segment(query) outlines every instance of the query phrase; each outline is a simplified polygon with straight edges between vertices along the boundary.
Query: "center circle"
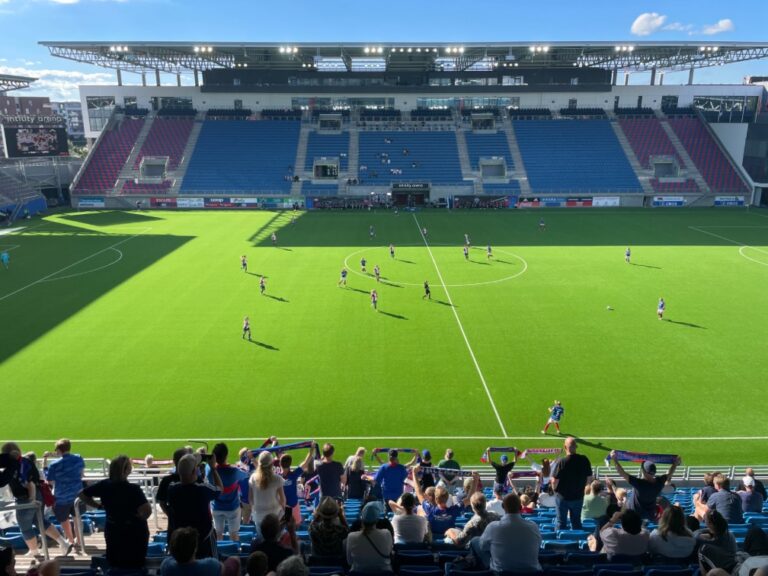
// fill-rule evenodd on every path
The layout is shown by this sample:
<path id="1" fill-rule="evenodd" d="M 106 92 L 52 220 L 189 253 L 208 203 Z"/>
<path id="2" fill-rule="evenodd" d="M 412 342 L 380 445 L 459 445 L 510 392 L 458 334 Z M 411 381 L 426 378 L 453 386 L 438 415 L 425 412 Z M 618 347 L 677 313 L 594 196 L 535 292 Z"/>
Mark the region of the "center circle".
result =
<path id="1" fill-rule="evenodd" d="M 486 281 L 454 284 L 445 284 L 444 286 L 448 288 L 475 287 L 496 284 L 512 280 L 524 274 L 528 268 L 528 263 L 523 257 L 506 250 L 494 248 L 493 252 L 507 255 L 517 260 L 522 263 L 523 268 L 514 274 L 500 278 Z M 349 265 L 349 260 L 359 254 L 369 251 L 378 249 L 387 250 L 389 246 L 381 246 L 377 247 L 368 247 L 357 250 L 347 255 L 344 259 L 344 267 L 355 275 L 375 281 L 375 277 L 367 273 L 363 273 Z M 415 286 L 420 287 L 424 284 L 421 282 L 406 282 L 400 281 L 394 278 L 385 278 L 386 282 L 404 286 Z M 458 247 L 452 244 L 439 244 L 433 243 L 429 246 L 438 246 L 442 247 L 449 246 Z"/>

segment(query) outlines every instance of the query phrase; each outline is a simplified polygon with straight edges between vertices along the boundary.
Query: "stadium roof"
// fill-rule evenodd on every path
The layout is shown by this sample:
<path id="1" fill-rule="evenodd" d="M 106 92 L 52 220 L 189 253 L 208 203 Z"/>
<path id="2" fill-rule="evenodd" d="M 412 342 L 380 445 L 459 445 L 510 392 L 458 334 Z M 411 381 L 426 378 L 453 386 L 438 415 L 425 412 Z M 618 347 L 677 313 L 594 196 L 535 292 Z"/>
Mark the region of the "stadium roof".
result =
<path id="1" fill-rule="evenodd" d="M 681 42 L 673 43 L 617 41 L 613 42 L 538 42 L 482 43 L 441 42 L 433 43 L 280 43 L 194 42 L 67 42 L 42 41 L 53 56 L 120 70 L 140 73 L 150 71 L 182 73 L 222 68 L 251 68 L 259 70 L 319 70 L 395 72 L 491 70 L 500 67 L 587 67 L 628 71 L 672 71 L 715 66 L 768 57 L 768 43 L 747 42 L 725 43 Z"/>
<path id="2" fill-rule="evenodd" d="M 36 81 L 36 78 L 20 76 L 8 75 L 0 74 L 0 93 L 16 89 L 28 88 L 32 82 Z"/>

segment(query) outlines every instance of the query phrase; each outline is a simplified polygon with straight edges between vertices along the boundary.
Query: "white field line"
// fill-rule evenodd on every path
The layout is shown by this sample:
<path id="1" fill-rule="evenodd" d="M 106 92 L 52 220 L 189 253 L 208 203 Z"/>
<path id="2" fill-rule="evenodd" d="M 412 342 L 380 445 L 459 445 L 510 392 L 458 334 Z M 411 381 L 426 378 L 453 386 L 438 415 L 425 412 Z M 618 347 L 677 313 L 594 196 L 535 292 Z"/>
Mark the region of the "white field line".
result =
<path id="1" fill-rule="evenodd" d="M 445 282 L 426 238 L 422 232 L 422 228 L 414 213 L 413 217 L 435 268 L 437 274 L 457 323 L 465 343 L 487 396 L 502 432 L 503 436 L 506 437 L 507 433 L 495 403 L 466 334 L 450 295 L 448 288 Z"/>
<path id="2" fill-rule="evenodd" d="M 117 242 L 116 243 L 79 260 L 27 285 L 5 295 L 0 297 L 0 302 L 31 287 L 46 281 L 60 273 L 65 271 L 92 258 L 129 241 L 152 229 L 150 228 L 146 228 L 141 232 Z"/>
<path id="3" fill-rule="evenodd" d="M 710 232 L 699 227 L 693 226 L 689 226 L 689 228 L 697 231 L 726 241 L 741 247 L 746 247 L 763 253 L 768 254 L 768 252 L 759 248 L 740 242 L 713 232 Z"/>
<path id="4" fill-rule="evenodd" d="M 443 441 L 480 440 L 487 440 L 491 441 L 502 440 L 563 441 L 566 436 L 544 436 L 540 435 L 530 436 L 363 436 L 325 436 L 315 435 L 314 438 L 332 441 L 408 440 L 439 440 Z M 596 440 L 619 441 L 688 441 L 692 442 L 709 441 L 729 442 L 734 441 L 768 441 L 768 436 L 696 436 L 682 437 L 678 436 L 658 437 L 624 436 L 591 436 L 578 438 L 590 441 Z M 196 440 L 187 437 L 180 438 L 122 438 L 94 439 L 71 439 L 76 443 L 145 443 L 168 442 L 188 443 Z M 263 441 L 266 435 L 255 437 L 216 437 L 216 440 L 232 442 Z M 21 440 L 13 439 L 20 444 L 40 443 L 51 444 L 55 443 L 58 439 L 34 439 Z M 295 437 L 286 437 L 280 436 L 280 440 L 291 441 L 308 440 L 312 435 Z"/>

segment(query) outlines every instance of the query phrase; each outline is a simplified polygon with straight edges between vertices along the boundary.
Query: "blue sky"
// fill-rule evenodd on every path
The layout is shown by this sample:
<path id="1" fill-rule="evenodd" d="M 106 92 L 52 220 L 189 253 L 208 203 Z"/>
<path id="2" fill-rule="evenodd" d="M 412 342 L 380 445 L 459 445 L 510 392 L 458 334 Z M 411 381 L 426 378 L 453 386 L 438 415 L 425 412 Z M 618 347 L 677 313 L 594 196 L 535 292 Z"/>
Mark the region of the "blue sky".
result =
<path id="1" fill-rule="evenodd" d="M 0 0 L 0 73 L 31 75 L 41 79 L 33 89 L 13 94 L 49 95 L 54 100 L 77 98 L 77 84 L 115 83 L 112 71 L 48 56 L 48 51 L 36 43 L 41 40 L 164 41 L 388 42 L 577 41 L 768 41 L 768 3 L 763 0 L 655 0 L 578 0 L 539 2 L 511 0 L 436 1 L 302 0 L 109 0 Z M 741 83 L 745 75 L 768 75 L 768 61 L 758 61 L 697 71 L 697 83 Z M 688 77 L 684 74 L 667 75 L 664 83 L 683 83 Z M 125 73 L 125 83 L 137 83 L 140 78 Z M 639 74 L 632 83 L 647 83 L 647 78 Z"/>

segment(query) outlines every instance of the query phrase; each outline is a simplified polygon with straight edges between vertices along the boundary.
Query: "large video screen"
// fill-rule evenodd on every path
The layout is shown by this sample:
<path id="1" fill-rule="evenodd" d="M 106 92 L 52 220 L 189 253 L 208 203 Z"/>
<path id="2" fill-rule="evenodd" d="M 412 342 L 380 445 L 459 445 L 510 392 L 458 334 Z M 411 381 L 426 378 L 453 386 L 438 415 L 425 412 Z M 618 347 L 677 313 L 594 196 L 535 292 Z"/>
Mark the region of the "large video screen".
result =
<path id="1" fill-rule="evenodd" d="M 35 126 L 17 127 L 4 126 L 3 128 L 7 157 L 56 156 L 68 154 L 68 143 L 66 129 L 62 127 Z"/>

